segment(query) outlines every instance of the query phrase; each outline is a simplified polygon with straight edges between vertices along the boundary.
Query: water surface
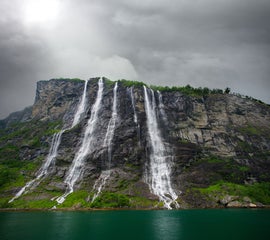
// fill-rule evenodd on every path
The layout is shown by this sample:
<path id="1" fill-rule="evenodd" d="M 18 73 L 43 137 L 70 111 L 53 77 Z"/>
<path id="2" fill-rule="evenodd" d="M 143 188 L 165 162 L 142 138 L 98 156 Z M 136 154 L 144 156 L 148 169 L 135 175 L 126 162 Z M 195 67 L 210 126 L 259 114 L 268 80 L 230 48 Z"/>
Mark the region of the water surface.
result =
<path id="1" fill-rule="evenodd" d="M 157 240 L 202 240 L 221 239 L 227 240 L 269 239 L 270 235 L 270 210 L 227 209 L 219 210 L 216 209 L 212 210 L 204 210 L 142 211 L 101 211 L 79 212 L 0 212 L 0 239 L 3 240 L 35 239 L 40 240 L 54 239 L 61 240 L 89 240 L 121 239 L 134 240 Z"/>

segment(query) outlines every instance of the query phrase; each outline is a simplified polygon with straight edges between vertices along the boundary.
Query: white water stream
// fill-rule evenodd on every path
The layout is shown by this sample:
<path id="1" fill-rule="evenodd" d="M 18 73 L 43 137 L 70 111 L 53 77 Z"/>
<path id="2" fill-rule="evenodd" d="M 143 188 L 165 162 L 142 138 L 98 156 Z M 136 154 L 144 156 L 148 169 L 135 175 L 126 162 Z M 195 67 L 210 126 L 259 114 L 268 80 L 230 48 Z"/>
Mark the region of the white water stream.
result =
<path id="1" fill-rule="evenodd" d="M 117 92 L 118 84 L 116 81 L 113 91 L 113 100 L 112 113 L 107 129 L 105 137 L 103 144 L 104 147 L 107 147 L 108 151 L 108 169 L 110 169 L 111 165 L 111 161 L 112 155 L 111 157 L 112 147 L 112 141 L 114 134 L 116 124 L 117 118 L 118 120 L 117 107 Z"/>
<path id="2" fill-rule="evenodd" d="M 130 98 L 131 97 L 132 106 L 134 114 L 134 123 L 137 124 L 138 124 L 138 119 L 135 106 L 134 90 L 134 89 L 133 85 L 130 89 L 129 87 Z"/>
<path id="3" fill-rule="evenodd" d="M 161 115 L 163 121 L 165 121 L 163 122 L 167 124 L 168 122 L 167 116 L 164 109 L 165 107 L 163 103 L 162 96 L 161 92 L 159 91 L 157 91 L 159 100 L 159 105 L 158 105 Z"/>
<path id="4" fill-rule="evenodd" d="M 102 171 L 99 177 L 96 181 L 93 187 L 93 190 L 95 193 L 93 197 L 91 202 L 94 202 L 97 197 L 99 196 L 107 181 L 111 174 L 111 170 L 110 169 L 108 170 Z"/>
<path id="5" fill-rule="evenodd" d="M 99 79 L 98 86 L 98 91 L 95 103 L 93 105 L 91 111 L 91 116 L 88 121 L 81 146 L 74 159 L 70 168 L 67 176 L 64 182 L 67 184 L 67 188 L 66 193 L 56 199 L 56 201 L 60 204 L 64 202 L 67 196 L 73 192 L 74 190 L 74 185 L 81 175 L 83 168 L 85 164 L 85 160 L 89 153 L 93 150 L 92 147 L 92 143 L 96 140 L 95 131 L 98 121 L 98 116 L 102 103 L 103 87 L 103 83 L 102 79 Z"/>
<path id="6" fill-rule="evenodd" d="M 117 104 L 117 94 L 118 82 L 116 82 L 113 91 L 113 99 L 112 114 L 109 122 L 108 125 L 103 145 L 104 148 L 107 148 L 108 153 L 108 157 L 107 170 L 101 172 L 101 174 L 97 180 L 96 181 L 93 187 L 93 190 L 95 193 L 92 199 L 92 202 L 99 196 L 106 183 L 110 176 L 111 172 L 112 149 L 112 142 L 115 130 L 117 119 L 118 121 Z"/>
<path id="7" fill-rule="evenodd" d="M 77 110 L 74 116 L 73 122 L 71 128 L 72 128 L 79 123 L 80 120 L 86 109 L 86 96 L 88 80 L 85 81 L 85 82 L 83 94 L 79 105 L 78 104 Z"/>
<path id="8" fill-rule="evenodd" d="M 54 161 L 57 155 L 58 149 L 61 141 L 61 137 L 64 131 L 65 130 L 61 130 L 60 132 L 54 134 L 48 156 L 47 157 L 45 162 L 41 167 L 38 174 L 35 179 L 32 180 L 26 183 L 26 184 L 9 202 L 9 203 L 13 202 L 15 199 L 19 198 L 22 194 L 27 193 L 30 188 L 35 187 L 40 183 L 38 181 L 43 177 L 47 175 L 48 173 L 49 168 L 54 164 Z"/>
<path id="9" fill-rule="evenodd" d="M 156 104 L 154 92 L 152 89 L 147 89 L 144 85 L 145 108 L 147 119 L 147 125 L 150 142 L 151 148 L 149 167 L 147 169 L 145 175 L 145 180 L 149 185 L 152 192 L 159 197 L 160 201 L 162 201 L 167 209 L 172 209 L 172 204 L 173 202 L 177 208 L 178 206 L 176 200 L 178 196 L 176 194 L 173 189 L 171 185 L 171 180 L 170 176 L 171 172 L 171 166 L 172 157 L 166 150 L 166 148 L 162 141 L 161 134 L 160 130 L 158 126 L 156 112 Z"/>
<path id="10" fill-rule="evenodd" d="M 138 121 L 138 118 L 135 105 L 134 89 L 134 86 L 132 86 L 132 87 L 128 89 L 128 93 L 129 92 L 132 104 L 132 107 L 134 116 L 133 120 L 136 125 L 137 131 L 138 145 L 141 146 L 140 133 L 140 125 Z"/>
<path id="11" fill-rule="evenodd" d="M 19 198 L 22 194 L 27 193 L 30 188 L 36 187 L 39 183 L 38 181 L 48 174 L 49 170 L 49 168 L 53 165 L 58 153 L 58 149 L 61 142 L 61 138 L 63 133 L 70 128 L 66 129 L 63 129 L 59 132 L 54 134 L 52 140 L 51 146 L 49 152 L 49 153 L 44 163 L 41 167 L 36 178 L 26 183 L 24 187 L 9 201 L 9 203 L 13 202 L 15 199 Z M 74 117 L 73 123 L 71 128 L 75 126 L 80 120 L 81 116 L 84 112 L 86 108 L 86 93 L 87 85 L 88 81 L 85 81 L 84 89 L 83 93 L 82 98 L 75 114 Z"/>

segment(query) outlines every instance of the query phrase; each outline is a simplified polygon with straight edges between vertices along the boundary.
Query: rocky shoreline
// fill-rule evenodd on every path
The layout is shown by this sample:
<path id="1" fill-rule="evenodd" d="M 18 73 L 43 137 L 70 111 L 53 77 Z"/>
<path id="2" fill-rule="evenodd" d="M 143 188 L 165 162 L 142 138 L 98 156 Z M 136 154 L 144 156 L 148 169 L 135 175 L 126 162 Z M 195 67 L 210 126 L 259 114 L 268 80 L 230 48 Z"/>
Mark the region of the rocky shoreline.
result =
<path id="1" fill-rule="evenodd" d="M 0 212 L 36 212 L 36 211 L 40 212 L 44 211 L 48 212 L 69 211 L 76 211 L 80 212 L 87 211 L 121 211 L 125 210 L 138 211 L 147 211 L 164 210 L 168 210 L 164 208 L 76 208 L 70 207 L 72 208 L 58 208 L 54 209 L 50 208 L 51 209 L 41 208 L 31 208 L 33 209 L 27 208 L 0 208 Z M 224 207 L 220 206 L 221 207 L 205 208 L 192 208 L 174 209 L 172 210 L 182 211 L 180 210 L 209 209 L 270 209 L 270 205 L 265 205 L 261 204 L 255 205 L 257 204 L 242 204 L 238 202 L 237 203 L 233 202 L 230 202 L 233 204 L 228 204 Z"/>

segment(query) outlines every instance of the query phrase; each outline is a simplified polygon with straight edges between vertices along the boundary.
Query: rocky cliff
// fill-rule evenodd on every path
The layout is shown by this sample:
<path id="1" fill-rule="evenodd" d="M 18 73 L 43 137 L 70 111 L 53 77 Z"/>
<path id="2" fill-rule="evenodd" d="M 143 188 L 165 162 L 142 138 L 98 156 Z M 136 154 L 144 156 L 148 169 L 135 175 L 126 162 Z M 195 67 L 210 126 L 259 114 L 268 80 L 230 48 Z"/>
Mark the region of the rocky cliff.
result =
<path id="1" fill-rule="evenodd" d="M 188 93 L 181 88 L 146 87 L 143 83 L 124 81 L 113 82 L 106 79 L 95 78 L 87 82 L 76 79 L 59 79 L 38 82 L 35 102 L 33 106 L 18 114 L 14 114 L 1 122 L 0 163 L 0 190 L 2 207 L 38 208 L 85 207 L 126 207 L 141 208 L 164 207 L 169 208 L 262 206 L 270 203 L 270 106 L 248 98 L 216 91 L 196 91 L 191 89 Z"/>

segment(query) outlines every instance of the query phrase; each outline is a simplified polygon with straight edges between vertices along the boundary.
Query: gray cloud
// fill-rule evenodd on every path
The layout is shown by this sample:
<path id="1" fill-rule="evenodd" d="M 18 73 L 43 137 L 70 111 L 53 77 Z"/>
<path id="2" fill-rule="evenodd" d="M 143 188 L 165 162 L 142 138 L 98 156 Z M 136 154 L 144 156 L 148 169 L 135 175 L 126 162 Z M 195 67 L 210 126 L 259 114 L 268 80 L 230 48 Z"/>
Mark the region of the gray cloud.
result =
<path id="1" fill-rule="evenodd" d="M 10 112 L 32 104 L 34 94 L 35 82 L 40 79 L 48 79 L 54 77 L 75 77 L 88 78 L 92 76 L 104 75 L 113 79 L 123 78 L 140 80 L 151 84 L 172 85 L 181 85 L 190 84 L 196 86 L 206 86 L 212 88 L 224 88 L 228 86 L 234 91 L 258 98 L 270 104 L 269 92 L 270 88 L 269 74 L 270 70 L 270 4 L 269 0 L 199 0 L 195 1 L 183 0 L 154 0 L 137 1 L 115 0 L 108 1 L 102 0 L 76 0 L 59 1 L 61 7 L 59 17 L 54 23 L 26 25 L 21 14 L 22 6 L 22 1 L 14 1 L 12 5 L 7 0 L 3 0 L 0 4 L 1 12 L 5 12 L 0 19 L 0 44 L 1 118 Z"/>
<path id="2" fill-rule="evenodd" d="M 47 61 L 48 57 L 50 54 L 45 42 L 39 36 L 35 36 L 25 30 L 22 24 L 16 16 L 21 8 L 14 8 L 12 2 L 3 0 L 0 4 L 1 17 L 0 18 L 0 96 L 0 117 L 2 118 L 14 111 L 20 110 L 27 106 L 33 104 L 35 93 L 36 81 L 41 75 L 42 71 L 49 71 L 51 63 Z M 15 0 L 13 4 L 17 4 Z"/>

